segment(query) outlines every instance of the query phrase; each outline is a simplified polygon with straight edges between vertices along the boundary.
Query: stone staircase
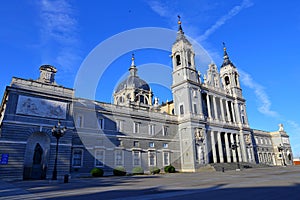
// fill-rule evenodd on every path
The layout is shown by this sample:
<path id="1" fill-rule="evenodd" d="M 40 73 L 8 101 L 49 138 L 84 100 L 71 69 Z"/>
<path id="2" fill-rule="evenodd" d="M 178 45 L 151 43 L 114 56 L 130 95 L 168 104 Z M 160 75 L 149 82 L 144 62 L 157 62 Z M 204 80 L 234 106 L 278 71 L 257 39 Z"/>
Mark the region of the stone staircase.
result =
<path id="1" fill-rule="evenodd" d="M 259 163 L 261 164 L 250 163 L 243 162 L 239 163 L 211 163 L 207 165 L 203 166 L 198 166 L 197 169 L 198 172 L 207 171 L 226 171 L 235 170 L 239 168 L 240 170 L 252 168 L 261 168 L 272 167 L 271 165 L 263 164 Z"/>

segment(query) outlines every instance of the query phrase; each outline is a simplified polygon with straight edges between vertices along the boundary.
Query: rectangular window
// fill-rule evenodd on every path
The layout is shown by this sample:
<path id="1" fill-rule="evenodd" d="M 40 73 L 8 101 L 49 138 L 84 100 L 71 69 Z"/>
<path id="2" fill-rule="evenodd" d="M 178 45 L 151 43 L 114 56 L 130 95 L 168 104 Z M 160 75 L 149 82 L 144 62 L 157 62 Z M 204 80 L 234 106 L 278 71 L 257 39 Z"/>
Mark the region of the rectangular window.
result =
<path id="1" fill-rule="evenodd" d="M 118 166 L 123 166 L 123 151 L 121 150 L 116 150 L 115 153 L 115 165 Z"/>
<path id="2" fill-rule="evenodd" d="M 154 148 L 155 146 L 154 142 L 149 142 L 149 146 L 150 148 Z"/>
<path id="3" fill-rule="evenodd" d="M 82 167 L 82 163 L 83 151 L 82 149 L 73 149 L 72 164 L 73 167 Z"/>
<path id="4" fill-rule="evenodd" d="M 193 90 L 193 97 L 196 98 L 197 98 L 197 90 Z"/>
<path id="5" fill-rule="evenodd" d="M 133 151 L 133 165 L 136 166 L 140 166 L 141 164 L 141 152 L 139 151 Z"/>
<path id="6" fill-rule="evenodd" d="M 78 128 L 79 126 L 81 128 L 83 125 L 83 116 L 77 116 L 76 124 Z"/>
<path id="7" fill-rule="evenodd" d="M 139 141 L 134 141 L 133 144 L 134 147 L 139 147 Z"/>
<path id="8" fill-rule="evenodd" d="M 155 125 L 153 124 L 149 124 L 149 135 L 155 135 Z"/>
<path id="9" fill-rule="evenodd" d="M 116 123 L 116 127 L 117 131 L 123 131 L 123 121 L 121 120 L 117 120 Z"/>
<path id="10" fill-rule="evenodd" d="M 102 118 L 98 118 L 98 128 L 102 130 L 104 129 L 104 119 Z"/>
<path id="11" fill-rule="evenodd" d="M 104 165 L 104 154 L 105 154 L 104 150 L 96 150 L 95 155 L 95 166 L 98 167 L 103 167 Z"/>
<path id="12" fill-rule="evenodd" d="M 170 164 L 169 159 L 169 152 L 163 152 L 163 165 L 166 166 Z"/>
<path id="13" fill-rule="evenodd" d="M 242 114 L 242 124 L 245 124 L 245 118 Z"/>
<path id="14" fill-rule="evenodd" d="M 151 150 L 148 154 L 149 158 L 148 156 L 149 162 L 149 166 L 156 166 L 156 152 L 152 151 Z"/>
<path id="15" fill-rule="evenodd" d="M 184 115 L 184 109 L 183 105 L 180 105 L 180 115 Z"/>
<path id="16" fill-rule="evenodd" d="M 194 105 L 194 114 L 197 114 L 197 105 L 196 104 L 192 104 Z"/>
<path id="17" fill-rule="evenodd" d="M 134 122 L 133 131 L 135 133 L 139 133 L 140 123 L 136 122 Z"/>
<path id="18" fill-rule="evenodd" d="M 163 146 L 163 148 L 168 148 L 168 143 L 164 143 Z"/>
<path id="19" fill-rule="evenodd" d="M 168 126 L 163 126 L 162 129 L 162 135 L 164 136 L 168 136 Z"/>

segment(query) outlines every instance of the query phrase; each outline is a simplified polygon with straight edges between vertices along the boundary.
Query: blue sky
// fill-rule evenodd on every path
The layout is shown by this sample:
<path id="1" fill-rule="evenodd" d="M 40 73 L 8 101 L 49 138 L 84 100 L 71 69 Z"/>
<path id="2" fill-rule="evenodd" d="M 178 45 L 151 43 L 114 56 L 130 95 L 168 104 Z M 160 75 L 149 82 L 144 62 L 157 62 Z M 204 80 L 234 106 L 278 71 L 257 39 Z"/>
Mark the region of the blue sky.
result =
<path id="1" fill-rule="evenodd" d="M 53 64 L 58 70 L 56 80 L 58 84 L 72 88 L 77 73 L 83 61 L 98 44 L 117 34 L 132 29 L 146 27 L 158 27 L 177 30 L 177 14 L 181 15 L 184 30 L 186 34 L 197 41 L 209 54 L 214 62 L 220 67 L 222 60 L 222 42 L 225 42 L 230 58 L 238 68 L 240 72 L 244 96 L 246 100 L 249 121 L 252 128 L 273 131 L 278 130 L 278 123 L 283 123 L 291 139 L 294 155 L 300 157 L 300 106 L 298 102 L 300 83 L 299 79 L 300 69 L 300 38 L 300 3 L 296 1 L 284 1 L 234 0 L 230 1 L 196 0 L 170 0 L 160 1 L 156 0 L 100 1 L 95 0 L 83 1 L 69 1 L 65 0 L 55 1 L 46 0 L 36 1 L 2 0 L 0 10 L 0 50 L 1 54 L 0 65 L 2 69 L 0 76 L 0 90 L 2 94 L 13 76 L 36 79 L 39 75 L 38 67 L 43 64 Z M 126 75 L 130 63 L 131 51 L 117 58 L 107 69 L 99 83 L 96 98 L 100 101 L 110 102 L 112 93 L 118 81 Z M 169 52 L 155 49 L 144 49 L 135 51 L 137 66 L 149 63 L 156 63 L 171 66 Z M 159 97 L 161 101 L 171 100 L 170 90 L 152 85 L 154 94 Z M 196 67 L 204 74 L 207 66 L 201 64 Z M 103 60 L 100 55 L 99 64 Z"/>

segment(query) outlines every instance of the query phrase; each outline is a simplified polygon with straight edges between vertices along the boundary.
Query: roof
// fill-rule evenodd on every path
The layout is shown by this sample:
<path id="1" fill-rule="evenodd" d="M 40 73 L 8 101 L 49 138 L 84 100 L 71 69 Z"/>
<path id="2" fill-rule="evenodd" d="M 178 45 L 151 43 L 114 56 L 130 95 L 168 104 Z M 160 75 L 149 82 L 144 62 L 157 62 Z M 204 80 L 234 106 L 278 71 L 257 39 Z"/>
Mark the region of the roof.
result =
<path id="1" fill-rule="evenodd" d="M 123 81 L 118 85 L 116 90 L 115 92 L 117 93 L 126 88 L 131 88 L 140 89 L 148 91 L 150 91 L 150 87 L 145 81 L 141 79 L 137 76 L 131 76 L 131 75 Z"/>

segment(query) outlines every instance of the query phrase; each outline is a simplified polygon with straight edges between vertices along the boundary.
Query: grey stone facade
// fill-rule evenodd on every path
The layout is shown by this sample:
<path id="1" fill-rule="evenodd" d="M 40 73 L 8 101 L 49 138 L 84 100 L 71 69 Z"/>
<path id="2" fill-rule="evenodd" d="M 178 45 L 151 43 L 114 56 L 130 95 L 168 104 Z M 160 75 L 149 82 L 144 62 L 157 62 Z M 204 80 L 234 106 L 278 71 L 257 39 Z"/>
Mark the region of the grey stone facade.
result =
<path id="1" fill-rule="evenodd" d="M 287 165 L 292 164 L 292 152 L 288 136 L 281 125 L 278 132 L 271 132 L 252 130 L 248 123 L 246 108 L 239 80 L 239 74 L 237 69 L 230 60 L 224 46 L 224 60 L 219 72 L 215 64 L 210 65 L 205 75 L 201 77 L 195 67 L 194 58 L 194 51 L 190 42 L 186 39 L 179 20 L 179 28 L 177 37 L 172 47 L 173 79 L 172 89 L 173 101 L 159 106 L 157 99 L 152 99 L 153 93 L 149 85 L 138 76 L 138 69 L 135 65 L 133 56 L 129 77 L 121 83 L 114 95 L 114 104 L 104 103 L 87 99 L 75 98 L 73 89 L 60 86 L 55 82 L 56 69 L 52 66 L 46 65 L 40 67 L 41 74 L 37 80 L 27 80 L 19 78 L 13 78 L 10 86 L 6 88 L 1 105 L 1 118 L 0 153 L 1 157 L 0 174 L 1 179 L 37 179 L 50 178 L 54 167 L 56 140 L 52 135 L 52 128 L 60 121 L 62 126 L 66 126 L 68 132 L 59 140 L 58 163 L 58 178 L 66 174 L 79 175 L 88 174 L 93 167 L 103 168 L 106 175 L 110 175 L 115 167 L 122 166 L 130 173 L 134 167 L 140 166 L 148 173 L 151 167 L 162 168 L 171 164 L 179 171 L 194 172 L 199 168 L 211 163 L 233 163 L 237 162 L 264 163 L 272 165 Z"/>

